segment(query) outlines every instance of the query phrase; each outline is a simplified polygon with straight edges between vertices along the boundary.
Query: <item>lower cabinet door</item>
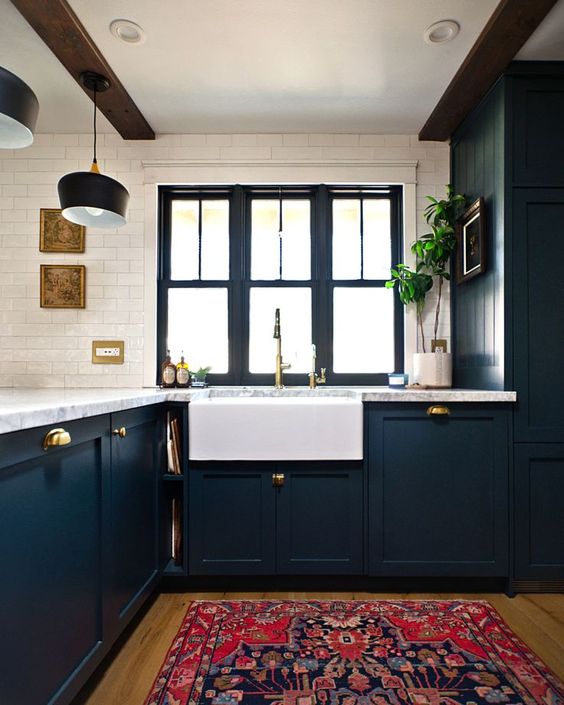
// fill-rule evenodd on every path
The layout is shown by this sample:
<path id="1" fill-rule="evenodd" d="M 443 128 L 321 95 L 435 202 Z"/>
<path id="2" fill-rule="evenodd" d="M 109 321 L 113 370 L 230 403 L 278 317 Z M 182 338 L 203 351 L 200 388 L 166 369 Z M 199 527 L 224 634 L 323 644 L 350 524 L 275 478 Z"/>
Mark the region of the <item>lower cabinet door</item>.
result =
<path id="1" fill-rule="evenodd" d="M 397 410 L 388 405 L 373 405 L 369 412 L 369 570 L 372 575 L 400 576 L 507 577 L 509 573 L 508 520 L 508 412 L 490 405 L 453 404 L 448 406 L 449 415 L 428 415 L 429 404 L 397 405 Z"/>
<path id="2" fill-rule="evenodd" d="M 111 414 L 112 444 L 111 464 L 112 530 L 111 553 L 113 563 L 111 601 L 114 628 L 121 630 L 150 592 L 159 576 L 158 548 L 159 544 L 158 509 L 160 429 L 161 417 L 156 407 L 150 406 Z"/>
<path id="3" fill-rule="evenodd" d="M 283 476 L 281 486 L 276 489 L 277 497 L 277 572 L 284 574 L 361 574 L 363 570 L 363 480 L 362 463 L 318 462 L 297 463 L 279 464 L 277 472 Z"/>
<path id="4" fill-rule="evenodd" d="M 108 622 L 104 599 L 106 588 L 107 566 L 103 564 L 103 547 L 108 541 L 108 519 L 105 502 L 109 497 L 109 462 L 108 415 L 57 424 L 70 434 L 70 443 L 43 451 L 43 438 L 52 428 L 38 428 L 0 436 L 0 553 L 3 568 L 0 583 L 0 659 L 1 663 L 0 702 L 7 705 L 60 705 L 68 703 L 100 660 Z"/>
<path id="5" fill-rule="evenodd" d="M 221 464 L 207 463 L 201 465 L 192 462 L 190 469 L 189 488 L 189 575 L 245 575 L 272 574 L 275 570 L 275 494 L 272 482 L 272 471 L 259 463 L 230 462 Z"/>
<path id="6" fill-rule="evenodd" d="M 515 536 L 515 579 L 520 580 L 564 580 L 564 444 L 515 444 L 515 510 L 514 514 Z"/>

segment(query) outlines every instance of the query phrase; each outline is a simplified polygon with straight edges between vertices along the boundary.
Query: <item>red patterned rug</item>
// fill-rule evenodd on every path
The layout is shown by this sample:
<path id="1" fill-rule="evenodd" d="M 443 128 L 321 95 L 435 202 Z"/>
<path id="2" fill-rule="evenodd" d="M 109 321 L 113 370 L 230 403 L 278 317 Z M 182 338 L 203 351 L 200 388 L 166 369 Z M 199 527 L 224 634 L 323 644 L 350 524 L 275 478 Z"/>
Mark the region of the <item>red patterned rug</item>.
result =
<path id="1" fill-rule="evenodd" d="M 199 601 L 192 603 L 145 705 L 499 705 L 563 705 L 564 686 L 510 629 L 490 605 L 481 601 L 427 601 L 389 600 L 381 601 Z"/>

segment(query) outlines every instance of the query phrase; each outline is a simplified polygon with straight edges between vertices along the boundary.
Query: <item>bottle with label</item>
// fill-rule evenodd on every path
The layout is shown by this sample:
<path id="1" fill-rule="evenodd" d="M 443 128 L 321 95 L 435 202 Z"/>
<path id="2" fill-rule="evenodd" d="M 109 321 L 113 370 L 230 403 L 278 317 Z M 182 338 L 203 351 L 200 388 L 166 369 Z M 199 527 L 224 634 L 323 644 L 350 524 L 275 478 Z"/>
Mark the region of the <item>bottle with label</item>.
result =
<path id="1" fill-rule="evenodd" d="M 176 379 L 176 368 L 175 364 L 171 361 L 170 350 L 167 350 L 167 354 L 165 359 L 161 367 L 161 387 L 174 387 Z"/>
<path id="2" fill-rule="evenodd" d="M 180 362 L 176 366 L 176 385 L 179 387 L 190 387 L 190 373 L 188 364 L 186 362 L 182 351 Z"/>

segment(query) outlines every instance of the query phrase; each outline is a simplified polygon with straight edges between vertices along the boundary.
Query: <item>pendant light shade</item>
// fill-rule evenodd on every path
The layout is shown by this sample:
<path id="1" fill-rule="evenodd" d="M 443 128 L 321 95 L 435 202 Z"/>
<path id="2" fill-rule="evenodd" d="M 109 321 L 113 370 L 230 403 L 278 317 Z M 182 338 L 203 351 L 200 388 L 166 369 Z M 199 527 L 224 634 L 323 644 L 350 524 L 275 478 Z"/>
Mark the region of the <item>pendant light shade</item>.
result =
<path id="1" fill-rule="evenodd" d="M 129 199 L 129 194 L 126 188 L 118 181 L 94 171 L 88 172 L 75 172 L 67 174 L 60 179 L 58 185 L 59 198 L 63 217 L 74 223 L 90 227 L 111 228 L 120 227 L 126 223 L 125 216 Z"/>
<path id="2" fill-rule="evenodd" d="M 120 227 L 126 223 L 126 212 L 129 200 L 129 194 L 127 190 L 120 182 L 99 173 L 96 156 L 96 99 L 97 93 L 107 90 L 110 85 L 106 78 L 93 72 L 86 72 L 81 75 L 81 81 L 85 87 L 94 92 L 94 137 L 93 160 L 90 171 L 73 172 L 65 175 L 58 181 L 58 193 L 63 217 L 74 223 L 88 227 L 111 228 Z"/>
<path id="3" fill-rule="evenodd" d="M 31 145 L 39 108 L 39 104 L 35 95 L 28 85 L 15 75 L 4 68 L 0 66 L 0 148 L 11 149 L 23 148 Z"/>

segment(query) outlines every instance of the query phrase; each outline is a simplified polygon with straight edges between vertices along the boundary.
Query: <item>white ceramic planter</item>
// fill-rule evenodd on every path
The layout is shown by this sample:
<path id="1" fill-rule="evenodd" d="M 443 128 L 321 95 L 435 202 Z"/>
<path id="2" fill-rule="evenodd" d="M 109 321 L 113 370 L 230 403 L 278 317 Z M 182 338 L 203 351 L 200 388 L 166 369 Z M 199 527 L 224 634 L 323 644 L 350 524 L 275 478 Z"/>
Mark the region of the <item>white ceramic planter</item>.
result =
<path id="1" fill-rule="evenodd" d="M 429 387 L 438 388 L 450 388 L 452 385 L 452 353 L 433 352 L 431 353 L 414 353 L 413 358 L 413 382 Z"/>

